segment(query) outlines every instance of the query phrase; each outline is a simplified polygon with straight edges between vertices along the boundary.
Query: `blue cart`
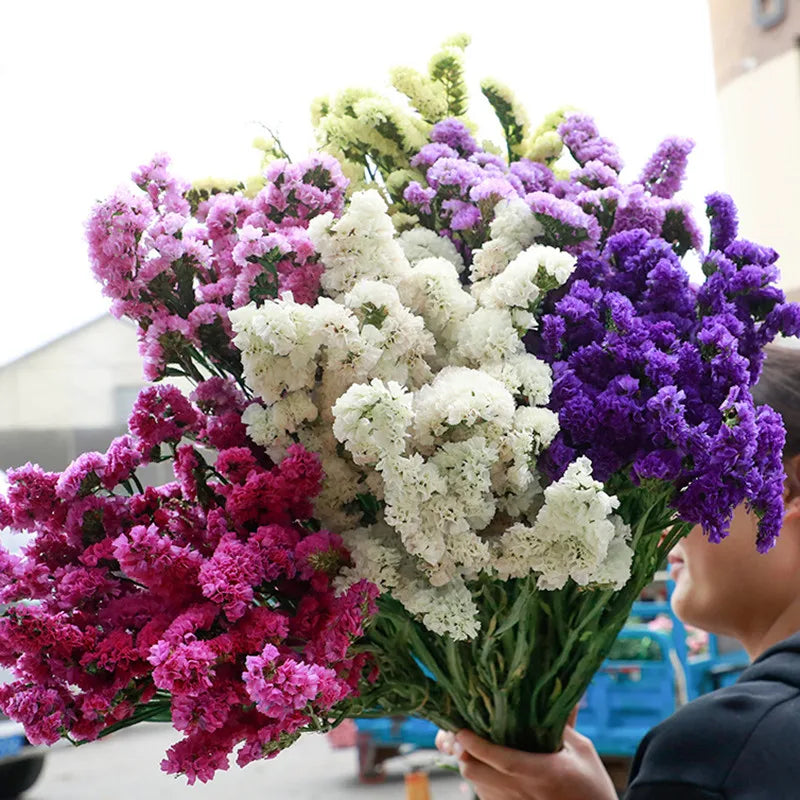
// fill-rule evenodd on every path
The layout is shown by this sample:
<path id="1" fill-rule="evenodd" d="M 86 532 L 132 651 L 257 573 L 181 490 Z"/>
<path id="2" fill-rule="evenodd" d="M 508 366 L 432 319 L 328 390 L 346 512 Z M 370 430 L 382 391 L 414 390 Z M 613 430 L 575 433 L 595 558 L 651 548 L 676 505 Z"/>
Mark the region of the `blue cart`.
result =
<path id="1" fill-rule="evenodd" d="M 672 612 L 668 602 L 651 601 L 634 603 L 631 618 L 644 621 L 629 624 L 621 631 L 614 649 L 593 679 L 581 703 L 577 725 L 578 730 L 592 740 L 601 756 L 627 758 L 632 756 L 644 735 L 685 703 L 703 694 L 734 682 L 749 662 L 747 654 L 738 643 L 722 647 L 719 637 L 709 635 L 707 651 L 701 655 L 691 655 L 688 651 L 685 628 Z M 652 630 L 643 622 L 659 615 L 669 615 L 672 621 L 672 632 Z"/>

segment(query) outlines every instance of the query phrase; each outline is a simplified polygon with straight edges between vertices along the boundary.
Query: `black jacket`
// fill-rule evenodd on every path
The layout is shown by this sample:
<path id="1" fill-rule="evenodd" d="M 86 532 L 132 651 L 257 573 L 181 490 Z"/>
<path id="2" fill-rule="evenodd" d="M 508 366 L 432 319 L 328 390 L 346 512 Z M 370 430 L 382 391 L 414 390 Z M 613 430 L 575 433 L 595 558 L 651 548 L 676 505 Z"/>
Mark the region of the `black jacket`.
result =
<path id="1" fill-rule="evenodd" d="M 766 651 L 743 672 L 736 684 L 713 692 L 690 703 L 648 733 L 641 743 L 634 759 L 626 800 L 800 800 L 800 634 L 796 634 Z"/>

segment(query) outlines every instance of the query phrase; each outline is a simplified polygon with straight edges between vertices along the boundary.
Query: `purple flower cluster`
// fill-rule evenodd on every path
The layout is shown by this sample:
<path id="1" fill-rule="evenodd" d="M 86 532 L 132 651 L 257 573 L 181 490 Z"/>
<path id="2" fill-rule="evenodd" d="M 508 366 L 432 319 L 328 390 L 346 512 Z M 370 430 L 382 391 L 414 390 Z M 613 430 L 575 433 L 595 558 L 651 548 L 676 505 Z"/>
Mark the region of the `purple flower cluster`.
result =
<path id="1" fill-rule="evenodd" d="M 199 381 L 209 374 L 242 374 L 238 353 L 231 343 L 232 334 L 227 315 L 229 309 L 291 292 L 298 302 L 313 303 L 317 297 L 322 266 L 306 231 L 310 218 L 328 211 L 341 215 L 347 183 L 335 158 L 321 154 L 294 165 L 280 160 L 268 166 L 266 186 L 252 199 L 237 193 L 221 192 L 202 199 L 187 185 L 170 176 L 167 157 L 159 156 L 132 175 L 139 192 L 122 189 L 95 207 L 86 228 L 93 271 L 112 301 L 112 313 L 137 321 L 146 379 L 157 380 L 176 371 Z"/>
<path id="2" fill-rule="evenodd" d="M 607 481 L 621 472 L 637 483 L 660 481 L 674 485 L 672 504 L 684 521 L 700 524 L 713 541 L 725 537 L 734 507 L 745 501 L 761 516 L 758 541 L 760 551 L 771 548 L 780 527 L 782 501 L 775 487 L 781 487 L 783 430 L 779 416 L 767 407 L 755 407 L 750 389 L 760 374 L 764 346 L 778 334 L 800 334 L 800 307 L 788 303 L 776 285 L 775 251 L 736 238 L 735 209 L 730 198 L 714 194 L 707 199 L 714 226 L 712 241 L 723 248 L 712 250 L 703 260 L 707 279 L 699 289 L 693 288 L 672 247 L 646 227 L 610 235 L 602 251 L 580 254 L 576 269 L 564 290 L 549 300 L 539 331 L 528 335 L 528 347 L 551 363 L 555 375 L 551 404 L 559 415 L 561 430 L 544 459 L 552 477 L 557 477 L 578 454 L 590 457 L 597 479 Z"/>
<path id="3" fill-rule="evenodd" d="M 671 198 L 681 187 L 687 166 L 688 156 L 694 146 L 692 139 L 676 137 L 664 141 L 646 164 L 639 178 L 638 183 L 645 187 L 653 194 L 666 199 Z"/>
<path id="4" fill-rule="evenodd" d="M 605 137 L 601 137 L 593 119 L 585 114 L 573 113 L 559 126 L 558 131 L 560 137 L 575 159 L 582 167 L 591 162 L 599 162 L 617 173 L 621 171 L 623 164 L 615 144 Z"/>
<path id="5" fill-rule="evenodd" d="M 577 254 L 601 247 L 609 236 L 619 232 L 641 228 L 668 241 L 679 255 L 701 246 L 702 234 L 687 205 L 673 197 L 683 182 L 688 155 L 694 145 L 689 139 L 671 138 L 663 142 L 645 166 L 637 183 L 623 184 L 618 177 L 622 164 L 615 144 L 600 136 L 593 120 L 584 114 L 572 114 L 559 126 L 559 133 L 578 166 L 566 178 L 558 177 L 549 166 L 523 158 L 509 164 L 499 156 L 480 150 L 463 123 L 450 118 L 432 127 L 430 141 L 411 159 L 411 166 L 423 171 L 426 182 L 413 181 L 404 189 L 403 200 L 408 211 L 417 214 L 423 225 L 452 240 L 469 264 L 473 250 L 485 243 L 498 201 L 518 197 L 525 199 L 545 230 L 539 241 Z"/>

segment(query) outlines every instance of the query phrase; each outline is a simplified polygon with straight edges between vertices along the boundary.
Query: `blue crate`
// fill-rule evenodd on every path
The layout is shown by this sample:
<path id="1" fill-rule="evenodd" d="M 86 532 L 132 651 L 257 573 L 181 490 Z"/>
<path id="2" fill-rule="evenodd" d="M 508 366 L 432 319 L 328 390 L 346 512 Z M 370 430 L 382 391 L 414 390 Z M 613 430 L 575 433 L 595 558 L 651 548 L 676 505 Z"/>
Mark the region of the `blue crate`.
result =
<path id="1" fill-rule="evenodd" d="M 710 635 L 708 653 L 696 656 L 690 655 L 686 642 L 686 629 L 673 612 L 668 601 L 645 601 L 635 602 L 630 616 L 644 620 L 652 620 L 660 614 L 668 614 L 672 621 L 672 632 L 654 631 L 641 624 L 628 624 L 621 632 L 617 640 L 647 640 L 647 659 L 607 659 L 592 681 L 581 703 L 576 728 L 592 740 L 599 753 L 604 756 L 632 756 L 646 733 L 673 713 L 682 705 L 710 691 L 733 683 L 750 661 L 742 647 L 727 653 L 719 653 L 717 637 Z M 670 580 L 667 585 L 670 595 L 674 586 Z"/>
<path id="2" fill-rule="evenodd" d="M 632 756 L 643 736 L 653 727 L 675 711 L 678 701 L 676 666 L 670 655 L 672 641 L 669 634 L 633 626 L 620 632 L 620 639 L 649 639 L 651 654 L 654 650 L 661 657 L 650 660 L 607 660 L 594 677 L 580 705 L 577 729 L 592 740 L 598 752 L 605 755 Z"/>
<path id="3" fill-rule="evenodd" d="M 25 735 L 19 734 L 17 735 L 7 736 L 0 738 L 0 757 L 5 758 L 16 754 L 23 749 L 26 743 Z"/>

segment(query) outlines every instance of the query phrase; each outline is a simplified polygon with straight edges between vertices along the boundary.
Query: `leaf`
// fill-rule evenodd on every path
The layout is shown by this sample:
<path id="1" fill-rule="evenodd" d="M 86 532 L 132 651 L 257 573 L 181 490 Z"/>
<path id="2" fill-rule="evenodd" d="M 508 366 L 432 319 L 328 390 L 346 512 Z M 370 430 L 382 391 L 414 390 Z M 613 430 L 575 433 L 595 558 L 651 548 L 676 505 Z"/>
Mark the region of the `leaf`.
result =
<path id="1" fill-rule="evenodd" d="M 531 598 L 529 588 L 523 587 L 504 620 L 497 629 L 496 636 L 500 636 L 519 623 L 521 616 L 529 610 L 528 606 Z"/>

